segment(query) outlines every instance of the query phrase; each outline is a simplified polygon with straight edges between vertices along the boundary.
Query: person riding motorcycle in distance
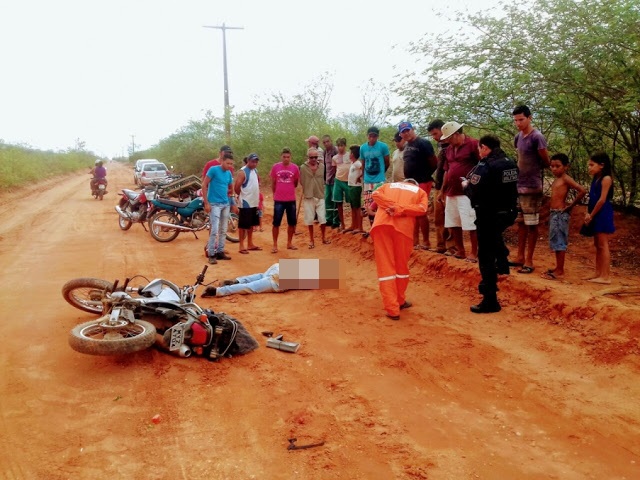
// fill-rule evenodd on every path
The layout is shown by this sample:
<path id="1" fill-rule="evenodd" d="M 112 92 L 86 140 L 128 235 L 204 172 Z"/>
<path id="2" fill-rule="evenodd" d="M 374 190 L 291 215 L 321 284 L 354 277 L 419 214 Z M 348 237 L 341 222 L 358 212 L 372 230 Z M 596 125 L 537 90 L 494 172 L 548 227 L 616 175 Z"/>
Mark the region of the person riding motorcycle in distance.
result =
<path id="1" fill-rule="evenodd" d="M 90 184 L 91 190 L 93 192 L 97 185 L 97 181 L 103 179 L 106 181 L 107 171 L 103 164 L 102 160 L 98 159 L 95 162 L 95 166 L 91 169 L 90 173 L 92 177 Z"/>

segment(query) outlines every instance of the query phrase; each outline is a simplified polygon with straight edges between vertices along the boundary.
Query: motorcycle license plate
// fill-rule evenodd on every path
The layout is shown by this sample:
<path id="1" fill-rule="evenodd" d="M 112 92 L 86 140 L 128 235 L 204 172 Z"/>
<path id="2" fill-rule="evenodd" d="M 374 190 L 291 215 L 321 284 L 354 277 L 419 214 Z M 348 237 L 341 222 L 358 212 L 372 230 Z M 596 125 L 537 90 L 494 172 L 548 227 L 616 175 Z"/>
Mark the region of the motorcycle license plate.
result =
<path id="1" fill-rule="evenodd" d="M 105 188 L 105 185 L 101 184 L 97 187 L 101 190 L 105 190 L 106 186 Z"/>
<path id="2" fill-rule="evenodd" d="M 178 324 L 171 328 L 171 337 L 170 341 L 169 350 L 172 351 L 179 349 L 184 342 L 184 330 L 183 325 Z"/>

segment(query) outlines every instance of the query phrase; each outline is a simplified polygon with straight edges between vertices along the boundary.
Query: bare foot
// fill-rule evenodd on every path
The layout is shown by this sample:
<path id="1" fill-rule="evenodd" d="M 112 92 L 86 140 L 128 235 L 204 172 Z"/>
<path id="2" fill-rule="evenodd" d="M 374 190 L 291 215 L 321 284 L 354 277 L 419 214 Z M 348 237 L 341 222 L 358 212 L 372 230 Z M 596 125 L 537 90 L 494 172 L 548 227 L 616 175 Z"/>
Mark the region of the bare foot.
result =
<path id="1" fill-rule="evenodd" d="M 603 284 L 607 285 L 611 284 L 611 281 L 608 279 L 597 277 L 598 278 L 593 278 L 587 281 L 593 282 L 591 283 Z"/>

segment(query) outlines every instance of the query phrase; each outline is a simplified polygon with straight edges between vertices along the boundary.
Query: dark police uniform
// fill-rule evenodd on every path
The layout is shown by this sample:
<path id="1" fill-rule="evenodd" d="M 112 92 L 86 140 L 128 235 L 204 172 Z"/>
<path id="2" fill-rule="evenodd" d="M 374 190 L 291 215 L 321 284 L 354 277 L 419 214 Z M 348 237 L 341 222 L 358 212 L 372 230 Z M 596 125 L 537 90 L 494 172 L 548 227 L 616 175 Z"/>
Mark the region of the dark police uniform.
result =
<path id="1" fill-rule="evenodd" d="M 482 279 L 479 285 L 479 291 L 484 297 L 481 304 L 471 308 L 479 313 L 486 311 L 496 311 L 500 309 L 496 296 L 497 288 L 497 273 L 509 273 L 508 262 L 508 252 L 502 235 L 505 229 L 513 224 L 517 215 L 517 189 L 518 169 L 516 163 L 507 157 L 505 153 L 499 148 L 494 148 L 488 156 L 481 160 L 473 170 L 467 175 L 468 183 L 465 189 L 465 193 L 469 197 L 476 212 L 476 221 L 478 244 L 478 253 L 479 267 Z M 483 306 L 489 309 L 482 310 Z"/>

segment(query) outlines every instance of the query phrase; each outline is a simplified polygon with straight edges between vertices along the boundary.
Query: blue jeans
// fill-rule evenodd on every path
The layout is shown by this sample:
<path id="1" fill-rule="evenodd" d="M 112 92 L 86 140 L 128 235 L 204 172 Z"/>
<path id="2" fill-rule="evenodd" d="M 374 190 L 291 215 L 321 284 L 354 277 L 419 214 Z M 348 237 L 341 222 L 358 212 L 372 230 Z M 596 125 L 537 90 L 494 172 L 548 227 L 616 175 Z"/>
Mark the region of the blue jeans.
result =
<path id="1" fill-rule="evenodd" d="M 227 231 L 230 212 L 230 207 L 229 203 L 211 203 L 210 220 L 210 236 L 207 248 L 210 257 L 214 256 L 219 253 L 223 253 L 225 245 Z"/>
<path id="2" fill-rule="evenodd" d="M 235 294 L 248 294 L 257 293 L 280 292 L 279 283 L 274 277 L 274 274 L 279 276 L 279 264 L 274 264 L 263 273 L 260 273 L 239 277 L 236 280 L 240 283 L 233 285 L 218 287 L 216 290 L 216 296 L 223 296 Z"/>

